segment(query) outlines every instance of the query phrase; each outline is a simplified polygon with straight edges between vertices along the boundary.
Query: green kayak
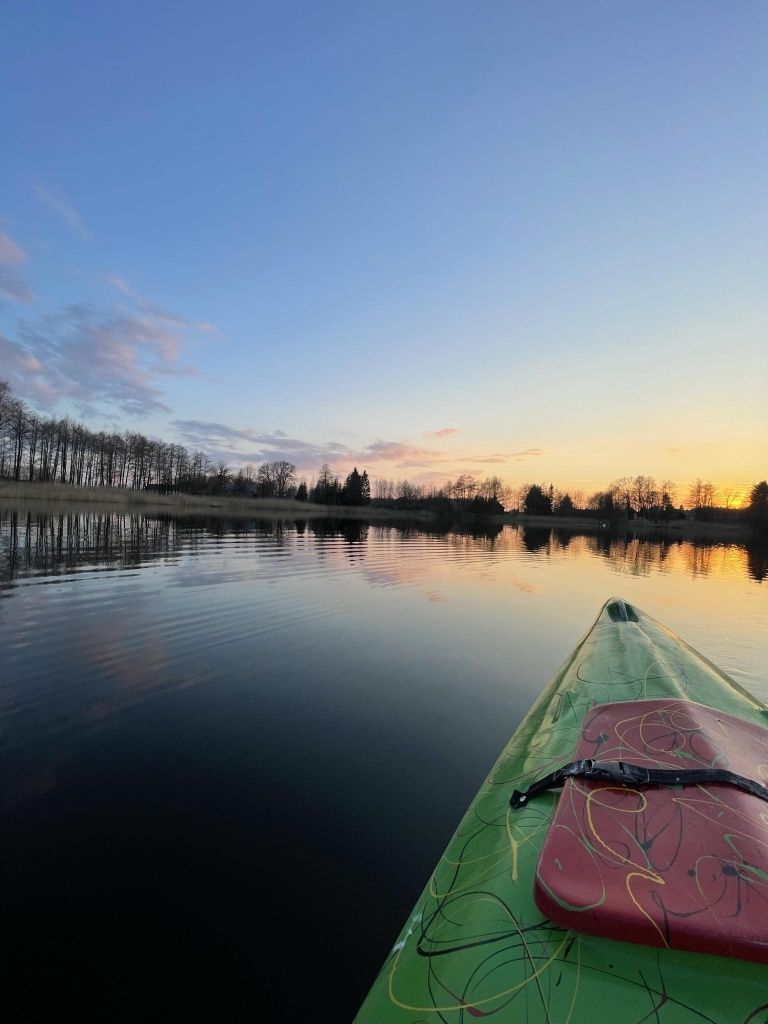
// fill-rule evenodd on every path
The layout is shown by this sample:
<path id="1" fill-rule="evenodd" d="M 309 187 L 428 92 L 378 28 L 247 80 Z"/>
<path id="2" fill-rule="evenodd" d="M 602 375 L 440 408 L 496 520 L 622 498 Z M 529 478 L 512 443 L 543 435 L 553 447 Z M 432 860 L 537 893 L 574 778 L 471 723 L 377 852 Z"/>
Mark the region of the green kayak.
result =
<path id="1" fill-rule="evenodd" d="M 599 1022 L 666 1024 L 768 1024 L 768 965 L 747 960 L 602 938 L 558 926 L 544 916 L 534 901 L 534 882 L 540 855 L 559 796 L 557 792 L 540 793 L 524 813 L 510 809 L 510 796 L 572 758 L 586 715 L 598 705 L 671 698 L 717 709 L 753 725 L 768 727 L 768 709 L 659 622 L 619 599 L 612 599 L 517 729 L 467 811 L 356 1017 L 357 1024 L 420 1024 L 431 1021 L 460 1024 L 479 1019 L 527 1024 L 592 1024 Z M 768 911 L 764 932 L 768 943 Z"/>

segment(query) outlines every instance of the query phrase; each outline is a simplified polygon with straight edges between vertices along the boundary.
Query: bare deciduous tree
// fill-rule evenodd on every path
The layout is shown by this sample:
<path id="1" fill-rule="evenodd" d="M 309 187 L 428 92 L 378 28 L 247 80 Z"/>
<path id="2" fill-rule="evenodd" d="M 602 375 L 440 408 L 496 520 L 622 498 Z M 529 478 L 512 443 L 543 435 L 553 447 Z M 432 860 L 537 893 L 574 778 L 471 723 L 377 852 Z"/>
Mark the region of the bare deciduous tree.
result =
<path id="1" fill-rule="evenodd" d="M 721 493 L 723 507 L 728 510 L 733 506 L 740 495 L 740 491 L 730 485 L 726 485 L 721 488 L 720 495 Z"/>
<path id="2" fill-rule="evenodd" d="M 296 477 L 296 466 L 288 461 L 282 460 L 271 463 L 272 477 L 277 497 L 287 497 L 290 489 L 294 484 Z"/>

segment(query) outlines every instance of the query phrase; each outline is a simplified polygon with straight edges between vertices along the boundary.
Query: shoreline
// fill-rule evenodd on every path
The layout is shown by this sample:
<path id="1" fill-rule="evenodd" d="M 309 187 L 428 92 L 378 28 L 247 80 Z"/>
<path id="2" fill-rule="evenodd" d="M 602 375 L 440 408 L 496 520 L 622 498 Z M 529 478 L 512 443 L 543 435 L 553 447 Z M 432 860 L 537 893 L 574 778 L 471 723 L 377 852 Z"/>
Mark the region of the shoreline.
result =
<path id="1" fill-rule="evenodd" d="M 160 494 L 123 488 L 89 487 L 57 483 L 19 482 L 3 480 L 0 484 L 0 502 L 20 506 L 36 505 L 58 511 L 80 507 L 136 513 L 301 519 L 327 518 L 386 522 L 437 523 L 468 528 L 475 526 L 511 526 L 648 539 L 746 543 L 760 539 L 748 522 L 724 523 L 678 519 L 661 526 L 648 520 L 623 520 L 602 525 L 607 521 L 585 516 L 537 516 L 511 512 L 489 516 L 458 516 L 449 520 L 432 510 L 383 508 L 375 505 L 361 506 L 325 505 L 282 498 L 260 498 L 223 495 Z"/>
<path id="2" fill-rule="evenodd" d="M 670 520 L 667 524 L 659 525 L 647 520 L 624 520 L 602 527 L 599 519 L 584 517 L 531 516 L 523 514 L 507 513 L 501 518 L 507 524 L 598 533 L 628 535 L 658 539 L 685 540 L 701 540 L 743 542 L 755 539 L 756 535 L 749 523 L 729 523 L 707 522 L 684 519 Z"/>

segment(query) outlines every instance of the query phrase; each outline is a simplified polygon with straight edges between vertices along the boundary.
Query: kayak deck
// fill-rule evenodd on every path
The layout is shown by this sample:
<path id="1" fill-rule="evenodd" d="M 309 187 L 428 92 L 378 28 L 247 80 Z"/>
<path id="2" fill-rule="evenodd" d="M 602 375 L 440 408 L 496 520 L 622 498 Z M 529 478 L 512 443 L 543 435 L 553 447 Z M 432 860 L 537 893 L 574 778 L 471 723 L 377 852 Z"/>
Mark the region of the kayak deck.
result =
<path id="1" fill-rule="evenodd" d="M 596 704 L 675 697 L 714 707 L 768 728 L 768 709 L 659 622 L 617 598 L 604 605 L 595 623 L 517 729 L 470 806 L 358 1014 L 356 1024 L 412 1024 L 430 1020 L 459 1024 L 483 1018 L 528 1024 L 590 1024 L 602 1014 L 615 1024 L 694 1024 L 765 1024 L 768 1019 L 768 967 L 753 962 L 614 941 L 565 930 L 544 918 L 533 901 L 534 877 L 539 856 L 559 794 L 542 794 L 526 808 L 511 812 L 508 802 L 513 789 L 521 789 L 569 759 L 577 741 L 585 714 Z M 723 883 L 744 888 L 738 898 L 749 899 L 745 880 L 734 874 Z"/>

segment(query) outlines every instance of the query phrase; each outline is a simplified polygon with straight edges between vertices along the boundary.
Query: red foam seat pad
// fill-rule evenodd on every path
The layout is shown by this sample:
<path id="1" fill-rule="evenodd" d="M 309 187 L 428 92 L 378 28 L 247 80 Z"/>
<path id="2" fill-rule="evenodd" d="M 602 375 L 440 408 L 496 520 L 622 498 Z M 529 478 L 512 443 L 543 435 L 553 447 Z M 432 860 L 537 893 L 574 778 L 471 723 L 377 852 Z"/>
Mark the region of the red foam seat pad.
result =
<path id="1" fill-rule="evenodd" d="M 618 784 L 573 778 L 565 783 L 540 856 L 535 885 L 536 904 L 547 917 L 564 927 L 614 939 L 768 962 L 768 802 L 727 784 L 626 788 Z M 703 705 L 681 700 L 649 700 L 598 705 L 587 715 L 574 758 L 627 762 L 649 768 L 682 769 L 704 767 L 725 768 L 765 785 L 768 778 L 768 730 Z"/>

